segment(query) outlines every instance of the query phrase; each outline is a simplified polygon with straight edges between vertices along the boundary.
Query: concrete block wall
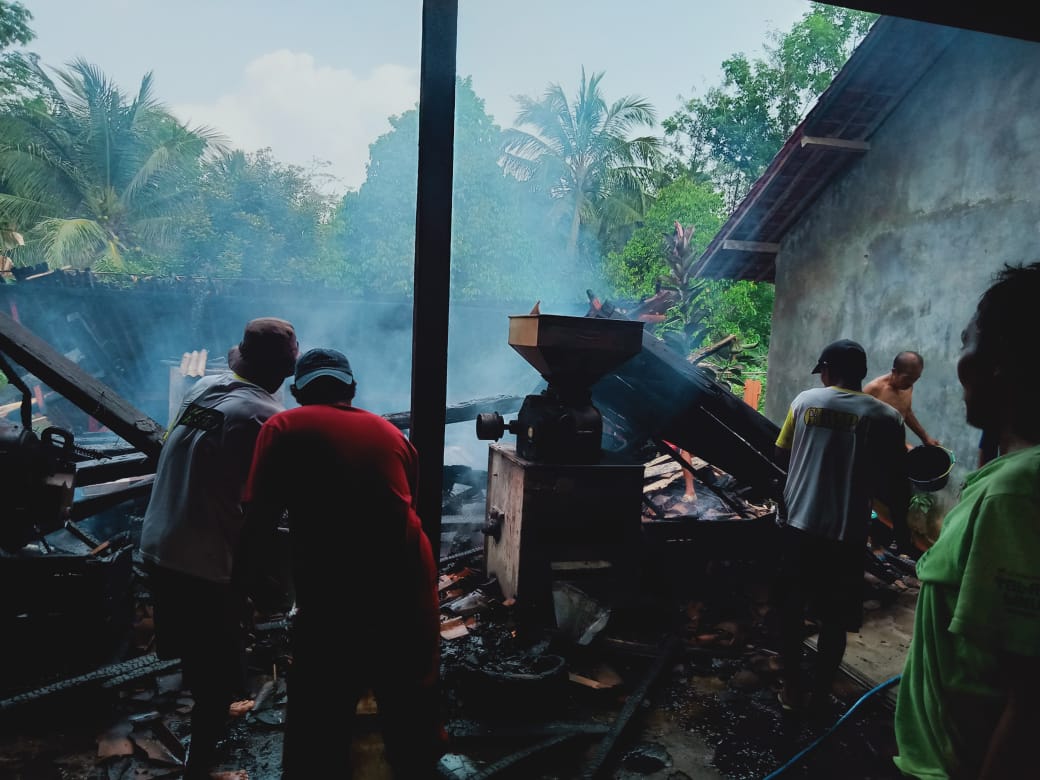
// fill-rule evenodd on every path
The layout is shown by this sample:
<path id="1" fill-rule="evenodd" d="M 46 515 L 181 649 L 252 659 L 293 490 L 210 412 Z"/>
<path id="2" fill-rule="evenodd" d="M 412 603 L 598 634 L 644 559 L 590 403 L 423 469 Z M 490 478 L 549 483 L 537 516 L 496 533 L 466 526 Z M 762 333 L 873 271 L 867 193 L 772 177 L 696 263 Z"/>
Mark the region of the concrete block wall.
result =
<path id="1" fill-rule="evenodd" d="M 823 193 L 783 241 L 778 259 L 766 415 L 781 424 L 791 398 L 820 380 L 810 372 L 824 344 L 842 337 L 862 342 L 868 353 L 868 380 L 888 371 L 896 352 L 913 349 L 925 356 L 925 371 L 914 391 L 914 411 L 927 431 L 955 453 L 956 466 L 946 489 L 937 496 L 943 504 L 952 501 L 967 471 L 974 468 L 979 432 L 966 424 L 956 365 L 961 345 L 960 336 L 981 294 L 1004 263 L 1032 262 L 1040 257 L 1036 248 L 1040 234 L 1040 44 L 962 31 L 869 141 L 871 149 Z M 910 444 L 921 443 L 908 431 Z"/>

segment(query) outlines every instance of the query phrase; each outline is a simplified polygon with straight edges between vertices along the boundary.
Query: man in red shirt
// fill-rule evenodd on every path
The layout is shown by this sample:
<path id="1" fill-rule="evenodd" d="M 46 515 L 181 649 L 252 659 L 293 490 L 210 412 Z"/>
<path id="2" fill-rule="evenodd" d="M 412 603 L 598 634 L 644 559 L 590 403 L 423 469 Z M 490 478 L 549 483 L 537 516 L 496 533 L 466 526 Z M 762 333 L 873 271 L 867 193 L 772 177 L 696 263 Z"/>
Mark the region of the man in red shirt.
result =
<path id="1" fill-rule="evenodd" d="M 397 777 L 412 780 L 435 776 L 442 735 L 439 700 L 439 609 L 436 561 L 415 509 L 417 454 L 412 444 L 387 419 L 352 405 L 357 386 L 347 357 L 334 349 L 312 349 L 299 358 L 291 391 L 301 406 L 274 415 L 261 428 L 245 493 L 246 527 L 235 579 L 247 587 L 256 580 L 264 548 L 285 512 L 288 518 L 291 574 L 296 610 L 291 639 L 293 662 L 287 678 L 288 701 L 282 777 L 303 778 L 334 769 L 339 777 L 350 777 L 349 755 L 344 757 L 343 737 L 349 733 L 358 699 L 372 689 L 378 705 L 387 757 Z M 344 642 L 330 626 L 362 627 Z M 330 700 L 340 717 L 327 716 Z"/>

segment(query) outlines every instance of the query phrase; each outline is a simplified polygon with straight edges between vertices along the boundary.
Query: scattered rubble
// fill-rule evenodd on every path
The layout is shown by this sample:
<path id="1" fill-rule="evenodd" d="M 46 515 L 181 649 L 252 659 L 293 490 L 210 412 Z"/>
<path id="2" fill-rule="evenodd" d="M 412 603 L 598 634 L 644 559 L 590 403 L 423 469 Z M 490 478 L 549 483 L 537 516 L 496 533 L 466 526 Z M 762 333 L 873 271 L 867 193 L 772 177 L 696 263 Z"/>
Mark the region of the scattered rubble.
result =
<path id="1" fill-rule="evenodd" d="M 775 733 L 783 718 L 774 696 L 782 670 L 764 574 L 750 550 L 736 549 L 686 561 L 690 579 L 673 578 L 667 591 L 654 591 L 653 579 L 628 583 L 636 595 L 623 609 L 604 601 L 568 580 L 554 585 L 555 624 L 536 634 L 520 630 L 515 600 L 503 599 L 495 579 L 484 574 L 481 531 L 485 497 L 479 487 L 453 485 L 439 580 L 445 713 L 452 744 L 440 767 L 442 775 L 460 780 L 495 777 L 522 766 L 527 777 L 682 777 L 680 751 L 640 737 L 641 722 L 651 708 L 674 722 L 683 739 L 705 740 L 723 777 L 751 777 L 780 763 L 792 745 L 814 733 L 806 724 L 785 732 L 788 738 L 750 749 L 763 736 L 750 734 L 747 722 L 771 721 L 762 734 Z M 150 611 L 144 602 L 135 606 L 134 656 L 127 661 L 0 700 L 0 717 L 17 719 L 19 736 L 0 743 L 0 776 L 14 776 L 32 766 L 60 764 L 67 777 L 177 777 L 185 756 L 191 697 L 182 687 L 176 663 L 160 661 L 150 654 Z M 745 501 L 731 477 L 694 457 L 697 501 L 683 502 L 682 466 L 666 453 L 645 464 L 643 528 L 652 534 L 664 527 L 669 549 L 693 550 L 698 529 L 772 523 L 774 507 Z M 226 744 L 223 771 L 246 770 L 254 780 L 277 777 L 287 694 L 285 675 L 292 660 L 287 638 L 291 615 L 271 614 L 256 624 L 250 657 L 252 702 L 241 703 Z M 916 588 L 912 563 L 884 551 L 867 555 L 863 597 L 880 608 Z M 58 708 L 68 723 L 93 728 L 90 738 L 53 745 L 31 738 L 34 722 L 52 720 Z M 379 704 L 368 695 L 356 706 L 362 720 L 375 714 Z M 668 564 L 675 576 L 680 558 L 643 561 L 652 570 Z M 838 718 L 848 703 L 835 698 L 833 715 Z M 745 748 L 732 747 L 738 736 Z"/>

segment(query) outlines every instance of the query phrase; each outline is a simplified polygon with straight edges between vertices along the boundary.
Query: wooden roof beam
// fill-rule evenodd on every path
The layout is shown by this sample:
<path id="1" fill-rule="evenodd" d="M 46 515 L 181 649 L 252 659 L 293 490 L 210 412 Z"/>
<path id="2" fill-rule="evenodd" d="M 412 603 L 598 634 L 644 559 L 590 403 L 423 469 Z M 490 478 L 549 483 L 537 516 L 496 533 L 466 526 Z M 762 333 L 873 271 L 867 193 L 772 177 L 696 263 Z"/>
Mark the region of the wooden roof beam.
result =
<path id="1" fill-rule="evenodd" d="M 828 149 L 839 151 L 865 152 L 870 150 L 870 143 L 866 141 L 828 137 L 808 136 L 801 136 L 799 145 L 803 148 L 809 147 L 813 148 Z"/>
<path id="2" fill-rule="evenodd" d="M 744 241 L 727 239 L 722 242 L 721 250 L 725 250 L 752 253 L 760 253 L 776 255 L 780 250 L 780 244 L 774 243 L 751 241 Z"/>
<path id="3" fill-rule="evenodd" d="M 0 313 L 0 352 L 11 358 L 38 379 L 141 451 L 152 460 L 157 461 L 162 445 L 164 428 L 111 389 L 22 325 L 6 315 Z"/>

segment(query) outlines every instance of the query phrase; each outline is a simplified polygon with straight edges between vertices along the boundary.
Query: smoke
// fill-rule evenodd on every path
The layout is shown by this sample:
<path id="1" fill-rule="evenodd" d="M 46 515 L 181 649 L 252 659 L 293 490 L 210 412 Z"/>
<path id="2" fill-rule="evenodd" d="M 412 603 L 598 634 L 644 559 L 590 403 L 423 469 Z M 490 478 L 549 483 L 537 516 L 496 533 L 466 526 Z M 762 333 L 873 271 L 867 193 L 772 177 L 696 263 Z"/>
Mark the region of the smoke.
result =
<path id="1" fill-rule="evenodd" d="M 370 147 L 369 178 L 359 191 L 348 195 L 332 226 L 315 225 L 309 211 L 277 211 L 268 201 L 272 182 L 282 181 L 277 171 L 258 165 L 256 176 L 242 176 L 210 206 L 221 240 L 201 243 L 195 273 L 211 268 L 252 279 L 106 277 L 117 284 L 92 284 L 90 278 L 56 273 L 49 278 L 0 286 L 0 307 L 17 306 L 24 325 L 158 422 L 167 423 L 171 402 L 171 369 L 186 352 L 207 350 L 212 366 L 222 366 L 225 354 L 241 337 L 244 324 L 253 317 L 274 316 L 294 322 L 302 351 L 315 347 L 337 348 L 349 357 L 359 384 L 355 404 L 379 414 L 406 412 L 411 407 L 413 304 L 409 292 L 413 273 L 417 115 L 393 121 L 394 129 Z M 607 289 L 594 261 L 566 253 L 568 219 L 554 218 L 551 199 L 503 173 L 499 165 L 499 132 L 470 117 L 465 144 L 457 137 L 453 201 L 453 237 L 446 393 L 449 406 L 491 396 L 524 396 L 539 387 L 540 375 L 507 343 L 509 315 L 528 314 L 537 302 L 542 313 L 582 315 L 589 305 L 584 291 Z M 476 440 L 472 424 L 456 423 L 445 432 L 447 443 L 467 465 L 484 467 L 487 445 Z M 459 107 L 482 116 L 478 97 L 461 89 Z M 414 381 L 415 392 L 442 380 L 440 376 L 418 376 Z M 314 63 L 283 55 L 305 70 Z M 338 83 L 345 74 L 324 74 Z M 282 392 L 284 403 L 294 405 L 290 394 Z M 255 66 L 266 73 L 272 61 Z"/>
<path id="2" fill-rule="evenodd" d="M 382 301 L 352 300 L 325 290 L 261 284 L 248 291 L 231 282 L 220 288 L 196 282 L 141 282 L 128 289 L 82 288 L 56 280 L 0 286 L 0 309 L 17 312 L 24 326 L 163 426 L 169 415 L 171 370 L 186 352 L 207 350 L 210 369 L 225 366 L 226 351 L 240 340 L 245 323 L 256 316 L 278 316 L 294 323 L 302 351 L 315 347 L 331 347 L 343 352 L 350 358 L 358 384 L 357 405 L 379 414 L 409 411 L 412 381 L 412 301 L 403 299 Z M 494 396 L 522 396 L 535 391 L 541 377 L 508 343 L 509 314 L 527 314 L 535 301 L 454 304 L 450 308 L 446 388 L 448 405 Z M 473 421 L 448 425 L 445 444 L 456 459 L 445 461 L 485 469 L 487 443 L 476 439 Z M 539 306 L 544 313 L 582 315 L 585 309 L 577 300 L 560 304 L 544 301 Z M 13 403 L 22 397 L 13 386 L 0 391 L 0 403 Z M 84 412 L 74 421 L 74 435 L 87 432 L 87 418 Z M 440 382 L 440 376 L 419 377 L 416 385 L 420 393 L 426 383 Z M 291 407 L 295 401 L 283 391 L 283 401 Z M 17 409 L 11 409 L 7 418 L 17 422 Z"/>

